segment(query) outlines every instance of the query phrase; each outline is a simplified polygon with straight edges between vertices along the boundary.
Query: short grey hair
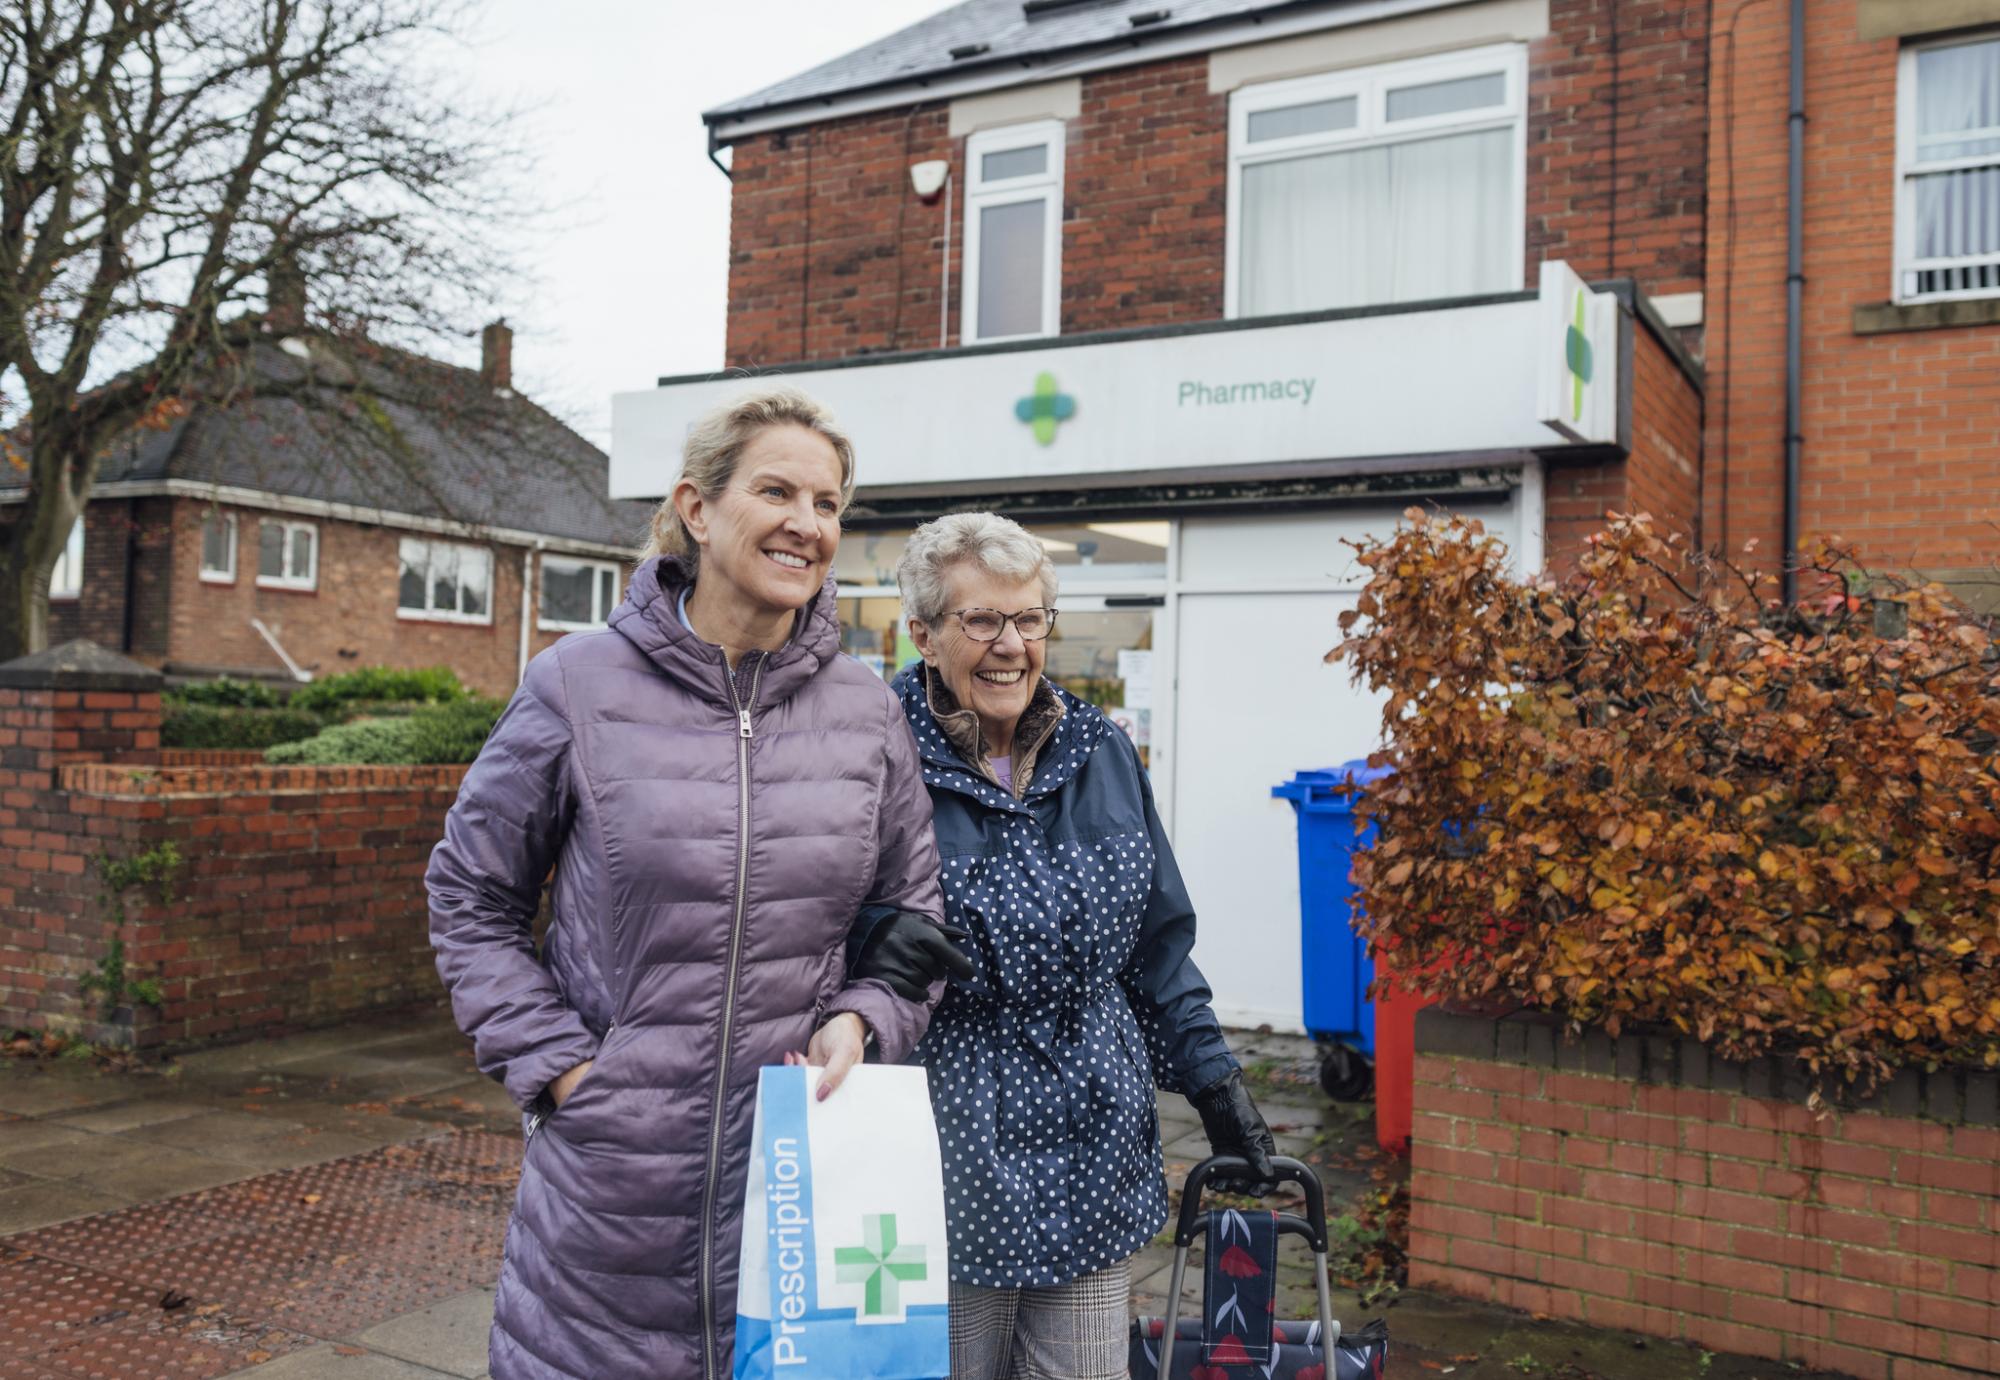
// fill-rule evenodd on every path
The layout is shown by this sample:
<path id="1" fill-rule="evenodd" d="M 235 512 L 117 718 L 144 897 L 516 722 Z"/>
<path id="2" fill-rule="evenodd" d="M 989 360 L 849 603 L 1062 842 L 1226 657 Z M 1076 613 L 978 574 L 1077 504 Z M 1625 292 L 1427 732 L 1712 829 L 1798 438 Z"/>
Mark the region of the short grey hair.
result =
<path id="1" fill-rule="evenodd" d="M 905 617 L 933 624 L 948 611 L 950 574 L 957 566 L 970 564 L 996 577 L 1019 580 L 1039 579 L 1044 605 L 1053 606 L 1058 596 L 1058 576 L 1043 544 L 1016 521 L 988 512 L 950 514 L 922 525 L 912 535 L 897 564 L 896 575 Z"/>

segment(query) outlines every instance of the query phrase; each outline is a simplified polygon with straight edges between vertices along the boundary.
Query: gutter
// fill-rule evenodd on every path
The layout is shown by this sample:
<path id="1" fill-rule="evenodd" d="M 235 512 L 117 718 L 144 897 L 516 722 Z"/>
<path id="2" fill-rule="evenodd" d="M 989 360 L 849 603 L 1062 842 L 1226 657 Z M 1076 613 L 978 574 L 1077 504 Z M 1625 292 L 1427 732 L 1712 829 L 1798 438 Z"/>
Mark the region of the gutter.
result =
<path id="1" fill-rule="evenodd" d="M 1796 602 L 1799 531 L 1799 499 L 1802 450 L 1802 393 L 1803 193 L 1805 105 L 1805 0 L 1790 0 L 1790 106 L 1788 118 L 1788 182 L 1783 513 L 1782 598 L 1788 607 Z"/>
<path id="2" fill-rule="evenodd" d="M 336 501 L 293 497 L 261 490 L 189 480 L 118 480 L 92 486 L 91 500 L 159 496 L 197 498 L 236 507 L 353 522 L 358 524 L 516 546 L 542 545 L 569 552 L 631 562 L 635 546 L 504 527 L 495 527 L 401 513 Z M 26 501 L 26 488 L 0 490 L 0 506 Z"/>
<path id="3" fill-rule="evenodd" d="M 313 679 L 312 674 L 299 666 L 289 655 L 266 625 L 259 618 L 251 617 L 250 623 L 283 663 L 294 680 L 301 683 L 310 683 Z"/>
<path id="4" fill-rule="evenodd" d="M 519 657 L 517 672 L 517 685 L 524 681 L 526 668 L 530 654 L 530 624 L 537 558 L 545 548 L 545 543 L 537 541 L 532 548 L 524 548 L 522 556 L 522 597 L 520 618 Z"/>

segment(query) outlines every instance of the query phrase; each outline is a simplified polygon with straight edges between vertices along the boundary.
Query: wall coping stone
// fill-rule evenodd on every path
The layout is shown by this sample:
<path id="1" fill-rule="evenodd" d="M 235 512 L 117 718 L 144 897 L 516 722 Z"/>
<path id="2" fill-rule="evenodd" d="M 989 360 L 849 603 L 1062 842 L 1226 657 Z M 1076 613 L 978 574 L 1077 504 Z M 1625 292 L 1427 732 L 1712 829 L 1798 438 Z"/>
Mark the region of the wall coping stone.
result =
<path id="1" fill-rule="evenodd" d="M 160 691 L 165 679 L 158 671 L 85 640 L 76 640 L 0 664 L 0 688 L 21 689 L 58 689 L 88 691 Z"/>
<path id="2" fill-rule="evenodd" d="M 351 765 L 329 766 L 292 765 L 151 767 L 101 763 L 72 763 L 57 768 L 60 789 L 86 795 L 127 797 L 200 796 L 448 788 L 456 791 L 468 769 L 466 765 Z"/>
<path id="3" fill-rule="evenodd" d="M 1596 1028 L 1572 1035 L 1561 1017 L 1546 1012 L 1441 1004 L 1421 1010 L 1416 1019 L 1415 1046 L 1418 1055 L 1467 1058 L 1748 1096 L 1806 1105 L 1815 1086 L 1810 1070 L 1796 1058 L 1772 1055 L 1741 1063 L 1720 1058 L 1699 1040 L 1669 1030 L 1629 1029 L 1615 1038 Z M 1967 1125 L 2000 1126 L 2000 1071 L 1948 1067 L 1929 1072 L 1905 1067 L 1865 1096 L 1851 1088 L 1836 1089 L 1833 1100 L 1841 1109 Z"/>

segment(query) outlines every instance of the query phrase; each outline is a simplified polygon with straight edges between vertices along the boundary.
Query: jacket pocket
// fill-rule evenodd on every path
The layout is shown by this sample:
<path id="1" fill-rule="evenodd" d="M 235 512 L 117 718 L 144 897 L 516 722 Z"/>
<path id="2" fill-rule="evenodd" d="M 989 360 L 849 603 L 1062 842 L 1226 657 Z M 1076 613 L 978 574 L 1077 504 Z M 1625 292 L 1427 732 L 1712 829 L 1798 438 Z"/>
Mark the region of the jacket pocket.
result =
<path id="1" fill-rule="evenodd" d="M 605 1067 L 619 1029 L 614 1022 L 608 1029 L 596 1052 L 589 1061 L 590 1067 L 561 1105 L 548 1108 L 531 1120 L 526 1135 L 526 1143 L 531 1143 L 539 1131 L 554 1125 L 559 1131 L 576 1123 L 580 1116 L 587 1114 L 588 1108 L 582 1105 L 595 1094 L 601 1094 L 606 1090 Z"/>

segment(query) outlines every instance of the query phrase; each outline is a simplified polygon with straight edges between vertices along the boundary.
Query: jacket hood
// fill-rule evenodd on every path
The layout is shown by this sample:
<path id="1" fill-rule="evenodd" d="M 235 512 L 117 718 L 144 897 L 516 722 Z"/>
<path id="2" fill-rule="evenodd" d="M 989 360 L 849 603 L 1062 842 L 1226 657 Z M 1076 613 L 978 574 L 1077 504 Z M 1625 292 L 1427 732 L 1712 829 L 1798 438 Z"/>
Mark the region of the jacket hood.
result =
<path id="1" fill-rule="evenodd" d="M 915 737 L 927 785 L 957 790 L 997 809 L 1025 810 L 1028 802 L 1061 789 L 1074 778 L 1108 733 L 1118 731 L 1100 711 L 1043 676 L 1036 695 L 1053 694 L 1064 710 L 1048 742 L 1037 753 L 1033 779 L 1018 800 L 961 757 L 935 719 L 927 693 L 923 662 L 919 661 L 905 668 L 891 683 Z"/>
<path id="2" fill-rule="evenodd" d="M 697 580 L 693 563 L 680 556 L 658 556 L 642 562 L 631 577 L 624 600 L 609 618 L 609 626 L 628 640 L 660 670 L 693 693 L 727 707 L 731 701 L 727 663 L 721 648 L 706 642 L 680 621 L 679 598 Z M 800 611 L 789 642 L 773 653 L 752 653 L 742 664 L 749 665 L 753 657 L 764 657 L 756 698 L 760 706 L 784 702 L 840 652 L 835 581 L 829 578 L 811 602 Z"/>

